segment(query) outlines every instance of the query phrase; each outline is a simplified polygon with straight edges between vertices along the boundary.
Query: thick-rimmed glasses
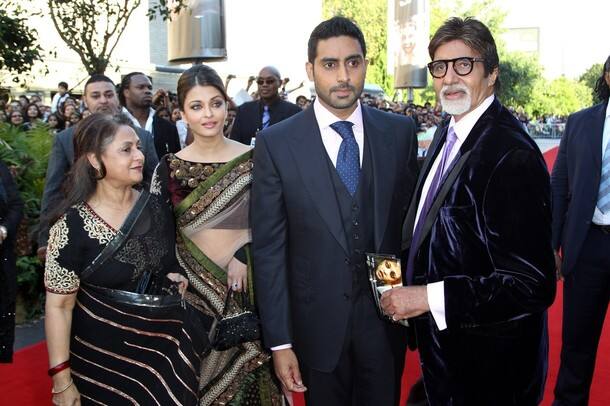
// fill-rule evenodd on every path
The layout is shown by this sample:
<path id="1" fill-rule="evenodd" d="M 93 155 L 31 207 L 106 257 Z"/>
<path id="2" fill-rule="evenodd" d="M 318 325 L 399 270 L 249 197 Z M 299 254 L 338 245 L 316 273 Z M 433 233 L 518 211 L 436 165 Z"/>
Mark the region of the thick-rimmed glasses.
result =
<path id="1" fill-rule="evenodd" d="M 444 77 L 447 72 L 449 63 L 451 63 L 455 73 L 460 76 L 466 76 L 472 72 L 475 62 L 483 62 L 484 58 L 464 57 L 460 57 L 458 58 L 432 61 L 427 66 L 432 76 L 439 79 Z"/>

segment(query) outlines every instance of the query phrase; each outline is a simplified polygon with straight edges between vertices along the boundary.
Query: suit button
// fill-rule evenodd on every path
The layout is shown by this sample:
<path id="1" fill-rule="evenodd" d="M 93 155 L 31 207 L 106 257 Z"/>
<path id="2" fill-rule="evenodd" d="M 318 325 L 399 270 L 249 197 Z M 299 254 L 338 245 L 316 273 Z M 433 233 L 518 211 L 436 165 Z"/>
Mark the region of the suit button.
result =
<path id="1" fill-rule="evenodd" d="M 354 220 L 353 223 L 354 226 L 359 226 L 359 224 L 358 220 Z"/>
<path id="2" fill-rule="evenodd" d="M 353 237 L 354 240 L 358 240 L 359 239 L 359 235 L 358 234 L 354 234 Z"/>
<path id="3" fill-rule="evenodd" d="M 354 203 L 352 206 L 352 210 L 354 211 L 358 210 L 358 205 Z"/>
<path id="4" fill-rule="evenodd" d="M 350 262 L 348 258 L 345 258 L 344 260 L 345 264 L 348 264 L 348 266 Z"/>
<path id="5" fill-rule="evenodd" d="M 346 300 L 349 300 L 350 299 L 350 295 L 346 293 L 343 294 L 343 295 Z"/>

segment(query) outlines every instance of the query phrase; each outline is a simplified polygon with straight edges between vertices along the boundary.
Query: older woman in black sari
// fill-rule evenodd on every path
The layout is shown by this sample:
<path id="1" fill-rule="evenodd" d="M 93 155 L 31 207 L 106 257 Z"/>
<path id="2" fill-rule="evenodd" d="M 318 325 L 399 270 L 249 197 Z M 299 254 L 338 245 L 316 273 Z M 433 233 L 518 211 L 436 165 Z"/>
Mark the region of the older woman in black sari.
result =
<path id="1" fill-rule="evenodd" d="M 187 283 L 176 260 L 173 217 L 161 195 L 137 190 L 133 187 L 141 182 L 144 157 L 139 148 L 139 140 L 127 117 L 95 114 L 80 122 L 75 135 L 75 161 L 68 179 L 68 192 L 63 212 L 51 229 L 46 261 L 45 282 L 47 293 L 45 322 L 50 365 L 49 375 L 53 378 L 53 404 L 66 405 L 94 403 L 112 404 L 183 405 L 196 403 L 200 359 L 207 344 L 203 328 L 175 290 L 184 291 Z"/>

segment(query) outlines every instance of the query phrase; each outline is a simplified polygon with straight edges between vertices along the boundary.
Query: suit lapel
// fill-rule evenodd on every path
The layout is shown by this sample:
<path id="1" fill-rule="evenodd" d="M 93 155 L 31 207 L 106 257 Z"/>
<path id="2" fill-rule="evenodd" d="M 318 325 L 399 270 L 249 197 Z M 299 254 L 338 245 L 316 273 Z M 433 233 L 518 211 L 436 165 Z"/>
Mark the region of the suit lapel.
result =
<path id="1" fill-rule="evenodd" d="M 319 214 L 327 225 L 330 232 L 345 251 L 349 252 L 336 194 L 329 171 L 329 167 L 327 153 L 323 143 L 313 108 L 304 111 L 301 130 L 292 136 L 290 146 L 294 160 L 299 170 L 304 185 Z"/>
<path id="2" fill-rule="evenodd" d="M 370 147 L 373 172 L 374 195 L 373 198 L 374 203 L 373 207 L 374 211 L 374 235 L 375 247 L 378 253 L 381 247 L 387 226 L 396 174 L 396 157 L 394 151 L 394 134 L 387 128 L 383 126 L 384 123 L 374 118 L 368 107 L 363 106 L 362 111 L 365 141 L 365 145 Z"/>
<path id="3" fill-rule="evenodd" d="M 463 167 L 466 163 L 472 151 L 471 149 L 458 157 L 458 159 L 446 175 L 432 205 L 427 213 L 420 237 L 416 249 L 417 251 L 431 229 L 437 217 L 438 212 L 443 205 L 446 197 L 455 182 Z"/>
<path id="4" fill-rule="evenodd" d="M 601 174 L 601 166 L 603 151 L 602 152 L 603 134 L 603 128 L 605 121 L 605 114 L 607 106 L 607 103 L 598 104 L 598 108 L 592 120 L 586 122 L 589 128 L 584 133 L 590 132 L 591 136 L 591 142 L 589 143 L 593 157 L 594 168 L 596 174 Z"/>
<path id="5" fill-rule="evenodd" d="M 431 167 L 439 152 L 446 136 L 448 126 L 439 126 L 436 131 L 433 140 L 428 149 L 416 186 L 415 191 L 405 218 L 402 229 L 402 249 L 404 250 L 409 248 L 414 230 L 417 211 L 421 197 L 422 189 Z"/>
<path id="6" fill-rule="evenodd" d="M 476 146 L 480 139 L 493 128 L 496 118 L 499 114 L 501 106 L 498 100 L 494 99 L 493 103 L 489 107 L 478 120 L 468 135 L 461 147 L 455 161 L 444 176 L 442 182 L 435 198 L 426 216 L 417 248 L 418 249 L 426 238 L 437 218 L 438 212 L 443 205 L 448 193 L 452 188 L 468 159 L 472 151 Z"/>

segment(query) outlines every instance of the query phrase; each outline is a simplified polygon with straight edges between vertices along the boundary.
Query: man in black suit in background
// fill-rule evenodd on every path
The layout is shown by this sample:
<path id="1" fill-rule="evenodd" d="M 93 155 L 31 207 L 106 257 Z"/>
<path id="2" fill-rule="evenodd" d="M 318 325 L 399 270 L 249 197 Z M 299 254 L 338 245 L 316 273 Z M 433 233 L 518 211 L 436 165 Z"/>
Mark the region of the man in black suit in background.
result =
<path id="1" fill-rule="evenodd" d="M 563 291 L 563 317 L 561 362 L 555 390 L 555 406 L 587 405 L 598 345 L 610 297 L 610 109 L 608 101 L 610 94 L 610 56 L 605 62 L 603 72 L 596 85 L 596 91 L 601 103 L 573 114 L 568 118 L 551 178 L 553 198 L 553 246 L 555 250 L 557 266 L 564 278 Z M 561 251 L 563 259 L 559 257 Z"/>
<path id="2" fill-rule="evenodd" d="M 282 100 L 279 94 L 279 89 L 282 83 L 282 81 L 279 71 L 273 67 L 270 66 L 262 68 L 256 80 L 258 87 L 259 99 L 244 103 L 238 107 L 236 117 L 231 131 L 230 138 L 247 145 L 254 145 L 255 138 L 258 132 L 291 116 L 301 111 L 299 107 L 292 103 Z"/>
<path id="3" fill-rule="evenodd" d="M 123 77 L 119 92 L 119 99 L 123 107 L 123 111 L 132 121 L 137 128 L 141 128 L 151 133 L 153 138 L 157 155 L 159 159 L 169 153 L 175 153 L 181 150 L 179 136 L 176 126 L 172 123 L 156 115 L 152 105 L 153 96 L 152 93 L 152 84 L 149 78 L 141 72 L 131 72 Z"/>
<path id="4" fill-rule="evenodd" d="M 359 103 L 366 73 L 366 48 L 362 32 L 353 22 L 342 17 L 335 17 L 316 26 L 309 39 L 307 73 L 315 85 L 318 97 L 310 108 L 259 133 L 254 154 L 254 176 L 251 210 L 255 288 L 262 323 L 264 344 L 272 349 L 276 374 L 286 389 L 293 391 L 305 391 L 307 405 L 396 405 L 399 397 L 406 343 L 406 329 L 383 320 L 377 313 L 367 275 L 365 252 L 375 252 L 398 255 L 400 250 L 400 226 L 417 176 L 415 127 L 411 119 L 364 106 Z"/>

